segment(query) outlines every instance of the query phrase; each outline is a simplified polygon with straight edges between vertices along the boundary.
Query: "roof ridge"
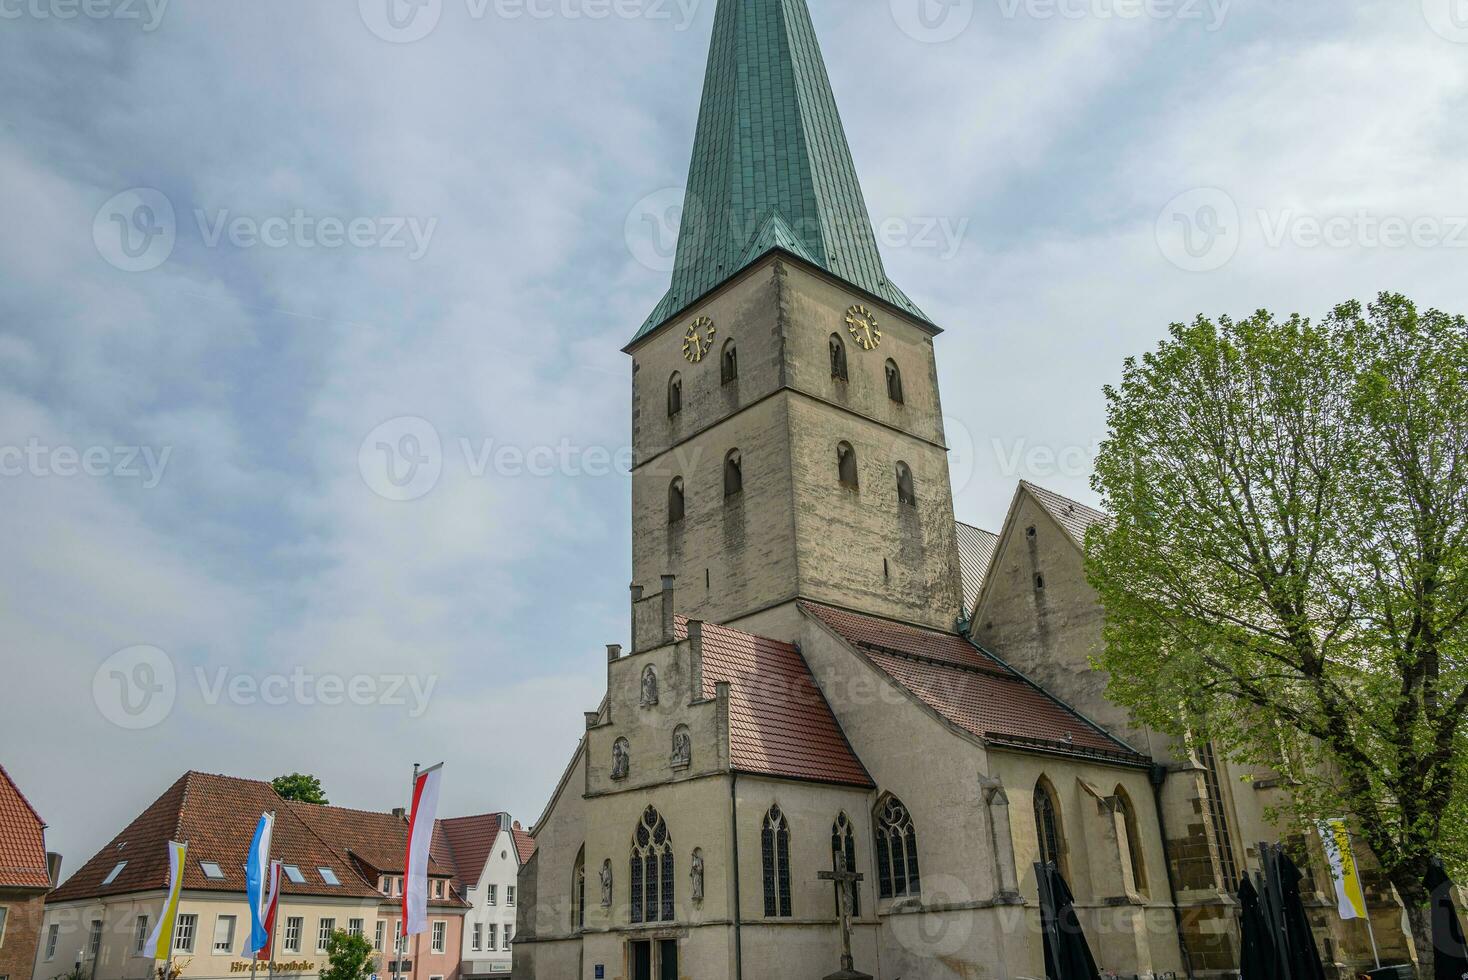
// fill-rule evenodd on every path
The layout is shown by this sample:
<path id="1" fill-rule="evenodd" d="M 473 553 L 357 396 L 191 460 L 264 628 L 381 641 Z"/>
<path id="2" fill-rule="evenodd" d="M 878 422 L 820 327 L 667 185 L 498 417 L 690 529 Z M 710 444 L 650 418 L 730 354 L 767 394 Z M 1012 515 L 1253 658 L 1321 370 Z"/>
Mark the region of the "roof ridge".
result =
<path id="1" fill-rule="evenodd" d="M 0 777 L 4 778 L 16 795 L 29 811 L 34 818 L 40 823 L 43 831 L 48 825 L 31 803 L 15 781 L 10 775 L 2 763 L 0 766 Z"/>

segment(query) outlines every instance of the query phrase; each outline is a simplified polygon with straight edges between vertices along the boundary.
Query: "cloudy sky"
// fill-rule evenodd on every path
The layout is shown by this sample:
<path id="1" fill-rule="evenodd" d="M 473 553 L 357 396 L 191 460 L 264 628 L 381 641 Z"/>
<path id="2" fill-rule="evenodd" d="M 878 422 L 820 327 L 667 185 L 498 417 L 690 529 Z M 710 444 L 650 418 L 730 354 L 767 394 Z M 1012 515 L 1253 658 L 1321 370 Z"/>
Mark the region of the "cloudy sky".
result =
<path id="1" fill-rule="evenodd" d="M 1 760 L 31 797 L 72 870 L 187 768 L 263 777 L 297 769 L 319 774 L 334 802 L 382 809 L 402 802 L 412 762 L 446 760 L 445 812 L 509 809 L 526 824 L 537 818 L 604 683 L 604 646 L 627 633 L 629 360 L 619 352 L 664 290 L 715 0 L 33 0 L 0 0 L 0 536 Z M 1103 433 L 1102 386 L 1177 319 L 1266 308 L 1318 315 L 1337 302 L 1391 288 L 1460 313 L 1468 304 L 1468 2 L 1446 0 L 809 0 L 891 274 L 947 331 L 937 343 L 960 518 L 995 528 L 1020 477 L 1086 498 L 1090 450 Z"/>

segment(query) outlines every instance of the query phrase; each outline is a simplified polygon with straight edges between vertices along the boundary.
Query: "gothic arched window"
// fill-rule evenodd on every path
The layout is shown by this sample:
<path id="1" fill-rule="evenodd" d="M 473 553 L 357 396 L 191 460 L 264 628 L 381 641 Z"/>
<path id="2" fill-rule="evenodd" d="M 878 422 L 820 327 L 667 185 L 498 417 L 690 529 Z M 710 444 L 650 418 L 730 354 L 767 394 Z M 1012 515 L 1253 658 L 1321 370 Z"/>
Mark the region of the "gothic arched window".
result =
<path id="1" fill-rule="evenodd" d="M 910 468 L 905 462 L 898 461 L 895 468 L 898 501 L 900 505 L 916 506 L 917 501 L 913 477 Z"/>
<path id="2" fill-rule="evenodd" d="M 857 868 L 855 853 L 854 833 L 852 825 L 846 813 L 841 812 L 833 824 L 831 841 L 833 870 L 855 872 Z M 852 916 L 860 916 L 860 905 L 859 886 L 853 882 L 846 891 L 850 898 Z M 836 900 L 840 902 L 842 891 L 837 885 L 836 890 Z M 839 917 L 840 908 L 838 903 L 837 912 Z"/>
<path id="3" fill-rule="evenodd" d="M 844 343 L 839 334 L 832 334 L 829 339 L 830 365 L 832 379 L 843 381 L 848 381 L 848 373 L 846 351 Z"/>
<path id="4" fill-rule="evenodd" d="M 721 357 L 721 383 L 726 385 L 738 379 L 738 370 L 737 347 L 732 339 L 725 342 Z"/>
<path id="5" fill-rule="evenodd" d="M 572 926 L 574 930 L 584 930 L 585 922 L 585 849 L 583 844 L 576 857 L 573 873 L 572 906 Z"/>
<path id="6" fill-rule="evenodd" d="M 1060 825 L 1059 810 L 1054 793 L 1047 780 L 1042 777 L 1036 785 L 1034 792 L 1034 808 L 1041 863 L 1054 864 L 1063 874 L 1063 837 Z"/>
<path id="7" fill-rule="evenodd" d="M 670 482 L 668 494 L 668 520 L 670 524 L 682 521 L 685 515 L 685 503 L 684 482 L 681 477 L 676 477 Z"/>
<path id="8" fill-rule="evenodd" d="M 878 806 L 876 813 L 876 839 L 879 893 L 880 898 L 916 896 L 920 893 L 920 874 L 915 831 L 909 812 L 898 798 L 888 795 Z"/>
<path id="9" fill-rule="evenodd" d="M 743 487 L 742 472 L 742 458 L 739 450 L 733 449 L 726 455 L 724 465 L 724 489 L 725 497 L 731 497 L 742 492 Z"/>
<path id="10" fill-rule="evenodd" d="M 761 845 L 763 868 L 764 902 L 764 913 L 766 917 L 788 917 L 792 916 L 791 893 L 791 877 L 789 863 L 789 833 L 788 824 L 779 806 L 775 804 L 765 815 L 762 828 Z"/>
<path id="11" fill-rule="evenodd" d="M 837 447 L 838 477 L 842 486 L 855 490 L 859 488 L 859 479 L 856 454 L 852 446 L 847 442 L 842 441 Z"/>
<path id="12" fill-rule="evenodd" d="M 895 403 L 904 404 L 904 398 L 902 382 L 900 371 L 893 360 L 888 359 L 885 366 L 887 390 L 889 399 Z"/>
<path id="13" fill-rule="evenodd" d="M 1122 815 L 1124 827 L 1127 838 L 1127 855 L 1134 885 L 1138 892 L 1144 894 L 1148 892 L 1140 831 L 1135 810 L 1128 795 L 1123 787 L 1117 786 L 1114 795 L 1118 812 Z"/>
<path id="14" fill-rule="evenodd" d="M 654 807 L 648 806 L 634 833 L 630 859 L 631 923 L 674 921 L 674 861 L 671 838 L 665 822 Z"/>
<path id="15" fill-rule="evenodd" d="M 669 418 L 678 415 L 682 409 L 682 382 L 680 374 L 676 372 L 670 378 L 668 389 L 668 412 Z"/>

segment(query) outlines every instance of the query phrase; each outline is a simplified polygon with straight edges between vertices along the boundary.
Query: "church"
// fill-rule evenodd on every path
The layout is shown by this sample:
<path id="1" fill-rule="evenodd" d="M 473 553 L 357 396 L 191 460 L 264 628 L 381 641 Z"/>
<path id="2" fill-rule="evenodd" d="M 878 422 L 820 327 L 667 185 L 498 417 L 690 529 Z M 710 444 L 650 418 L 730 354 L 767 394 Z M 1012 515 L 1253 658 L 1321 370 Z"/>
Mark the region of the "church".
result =
<path id="1" fill-rule="evenodd" d="M 1234 893 L 1241 875 L 1258 866 L 1257 843 L 1288 834 L 1265 817 L 1289 798 L 1273 773 L 1240 769 L 1210 744 L 1185 745 L 1140 727 L 1105 697 L 1105 677 L 1089 665 L 1101 642 L 1101 610 L 1083 575 L 1083 534 L 1104 514 L 1024 482 L 997 534 L 955 521 L 935 358 L 940 329 L 886 274 L 805 0 L 719 0 L 671 284 L 624 351 L 632 357 L 632 649 L 608 646 L 606 692 L 533 833 L 536 853 L 522 870 L 513 975 L 522 980 L 753 980 L 838 977 L 925 980 L 1044 977 L 1035 862 L 1054 862 L 1068 882 L 1100 969 L 1123 977 L 1230 977 L 1238 967 Z M 1316 918 L 1326 959 L 1344 969 L 1369 960 L 1359 923 L 1339 923 L 1322 893 Z M 1378 881 L 1369 891 L 1383 954 L 1405 942 L 1390 894 Z"/>

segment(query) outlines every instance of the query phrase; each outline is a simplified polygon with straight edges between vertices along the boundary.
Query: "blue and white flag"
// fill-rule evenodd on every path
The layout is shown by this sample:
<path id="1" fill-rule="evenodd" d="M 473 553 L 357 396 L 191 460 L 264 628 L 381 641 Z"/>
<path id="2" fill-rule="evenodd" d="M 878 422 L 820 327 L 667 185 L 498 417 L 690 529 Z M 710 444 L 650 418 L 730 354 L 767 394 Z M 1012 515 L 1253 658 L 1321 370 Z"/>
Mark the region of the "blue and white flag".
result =
<path id="1" fill-rule="evenodd" d="M 269 930 L 266 923 L 266 917 L 269 898 L 269 849 L 275 815 L 273 811 L 262 814 L 256 828 L 246 863 L 247 900 L 250 906 L 251 918 L 250 952 L 256 953 L 265 947 L 269 940 Z"/>

